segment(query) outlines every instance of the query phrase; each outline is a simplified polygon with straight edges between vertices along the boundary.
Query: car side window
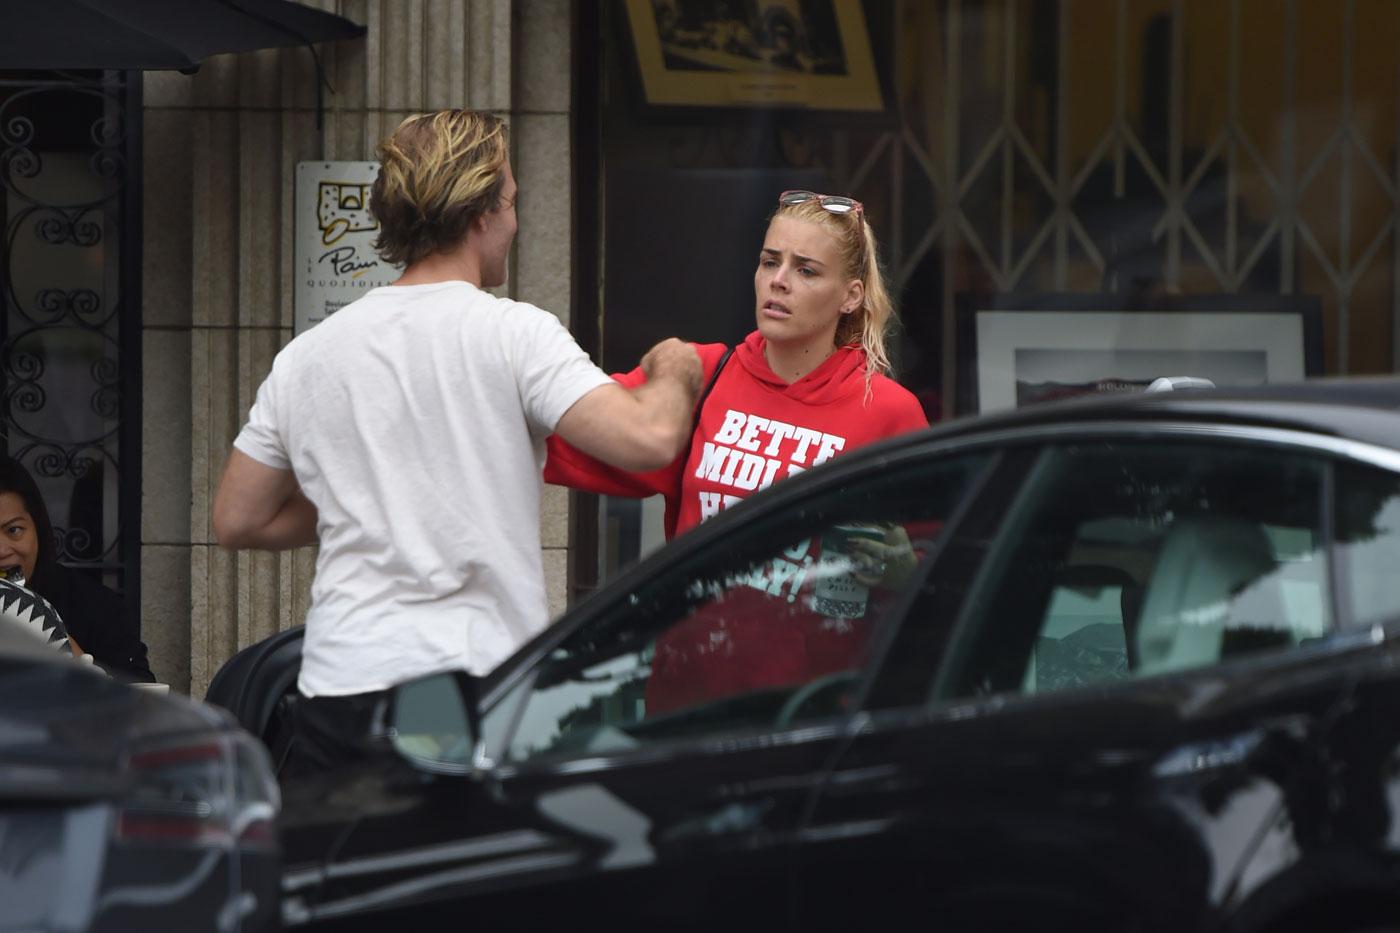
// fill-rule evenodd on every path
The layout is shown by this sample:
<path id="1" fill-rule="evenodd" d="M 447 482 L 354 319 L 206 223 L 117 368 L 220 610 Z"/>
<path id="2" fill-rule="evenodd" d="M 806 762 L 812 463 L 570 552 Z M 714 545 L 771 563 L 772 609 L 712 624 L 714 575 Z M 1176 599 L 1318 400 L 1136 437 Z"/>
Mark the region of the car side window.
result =
<path id="1" fill-rule="evenodd" d="M 967 611 L 938 677 L 934 695 L 949 698 L 1004 692 L 1045 693 L 1200 667 L 1261 651 L 1291 649 L 1331 630 L 1326 541 L 1321 527 L 1324 462 L 1304 455 L 1247 446 L 1105 441 L 1047 448 L 1033 468 L 973 588 Z"/>
<path id="2" fill-rule="evenodd" d="M 1400 477 L 1390 472 L 1366 466 L 1348 464 L 1337 467 L 1337 513 L 1336 548 L 1341 585 L 1354 623 L 1366 625 L 1400 619 L 1400 589 L 1396 585 L 1397 570 L 1400 566 Z"/>
<path id="3" fill-rule="evenodd" d="M 803 502 L 761 513 L 682 562 L 640 583 L 632 593 L 572 631 L 498 707 L 516 720 L 503 757 L 518 762 L 548 756 L 613 753 L 659 741 L 753 729 L 780 729 L 799 722 L 838 714 L 870 658 L 872 639 L 889 609 L 914 584 L 924 558 L 935 549 L 949 518 L 987 462 L 987 456 L 968 456 L 940 463 L 912 466 L 825 490 Z"/>

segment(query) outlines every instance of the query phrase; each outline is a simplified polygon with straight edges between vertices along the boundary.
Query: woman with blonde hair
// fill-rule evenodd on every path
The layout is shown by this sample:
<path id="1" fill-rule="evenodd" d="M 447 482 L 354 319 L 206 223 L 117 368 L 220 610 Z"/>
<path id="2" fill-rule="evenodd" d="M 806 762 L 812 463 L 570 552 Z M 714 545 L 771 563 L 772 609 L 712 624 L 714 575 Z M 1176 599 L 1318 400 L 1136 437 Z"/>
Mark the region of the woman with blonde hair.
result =
<path id="1" fill-rule="evenodd" d="M 876 240 L 859 201 L 797 189 L 783 192 L 772 215 L 754 274 L 756 328 L 731 352 L 722 344 L 698 345 L 707 387 L 688 451 L 661 471 L 634 473 L 606 467 L 555 436 L 550 439 L 545 481 L 587 491 L 626 497 L 666 496 L 666 537 L 677 535 L 771 483 L 870 442 L 926 426 L 928 421 L 914 396 L 890 378 L 886 339 L 895 314 L 879 268 Z M 627 387 L 646 381 L 640 369 L 613 378 Z"/>
<path id="2" fill-rule="evenodd" d="M 555 436 L 550 439 L 545 481 L 587 491 L 626 497 L 664 496 L 666 537 L 677 535 L 774 482 L 871 442 L 927 426 L 927 418 L 914 396 L 890 378 L 886 339 L 895 314 L 879 266 L 876 241 L 860 201 L 795 189 L 783 192 L 771 217 L 754 274 L 756 329 L 731 352 L 722 344 L 698 345 L 708 388 L 699 407 L 689 449 L 663 470 L 633 474 L 602 465 Z M 840 668 L 863 640 L 862 626 L 828 626 L 814 613 L 806 621 L 787 616 L 785 638 L 806 638 L 808 661 L 805 671 L 765 669 L 765 653 L 774 665 L 791 662 L 791 652 L 755 650 L 715 671 L 716 660 L 686 660 L 685 643 L 705 643 L 704 620 L 680 627 L 658 642 L 655 668 L 646 694 L 649 714 L 696 699 L 697 691 L 712 695 Z M 907 535 L 891 527 L 884 542 L 859 542 L 882 573 L 909 555 Z M 643 383 L 646 376 L 637 370 L 614 378 L 627 387 Z"/>

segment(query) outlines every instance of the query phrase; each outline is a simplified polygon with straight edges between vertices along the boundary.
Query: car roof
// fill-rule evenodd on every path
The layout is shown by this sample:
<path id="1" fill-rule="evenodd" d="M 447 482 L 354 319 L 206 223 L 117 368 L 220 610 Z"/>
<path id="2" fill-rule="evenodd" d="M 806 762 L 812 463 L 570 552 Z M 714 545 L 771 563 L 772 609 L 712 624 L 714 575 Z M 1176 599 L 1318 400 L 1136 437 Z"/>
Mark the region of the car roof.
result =
<path id="1" fill-rule="evenodd" d="M 1400 377 L 1321 379 L 1298 383 L 1157 392 L 1114 392 L 1041 403 L 1006 412 L 949 421 L 935 431 L 946 436 L 1071 423 L 1122 421 L 1184 420 L 1290 428 L 1400 449 Z"/>

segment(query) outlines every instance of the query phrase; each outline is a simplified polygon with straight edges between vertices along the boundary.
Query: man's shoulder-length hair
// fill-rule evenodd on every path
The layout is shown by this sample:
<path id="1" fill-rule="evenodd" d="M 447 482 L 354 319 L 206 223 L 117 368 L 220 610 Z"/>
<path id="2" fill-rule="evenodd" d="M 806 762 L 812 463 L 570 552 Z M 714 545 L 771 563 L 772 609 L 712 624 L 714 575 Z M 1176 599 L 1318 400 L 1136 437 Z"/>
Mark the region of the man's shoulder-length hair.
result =
<path id="1" fill-rule="evenodd" d="M 381 169 L 371 191 L 371 208 L 381 228 L 374 246 L 385 261 L 406 266 L 461 243 L 474 219 L 498 206 L 503 187 L 508 153 L 508 132 L 505 123 L 494 115 L 468 110 L 446 110 L 408 117 L 377 148 Z"/>

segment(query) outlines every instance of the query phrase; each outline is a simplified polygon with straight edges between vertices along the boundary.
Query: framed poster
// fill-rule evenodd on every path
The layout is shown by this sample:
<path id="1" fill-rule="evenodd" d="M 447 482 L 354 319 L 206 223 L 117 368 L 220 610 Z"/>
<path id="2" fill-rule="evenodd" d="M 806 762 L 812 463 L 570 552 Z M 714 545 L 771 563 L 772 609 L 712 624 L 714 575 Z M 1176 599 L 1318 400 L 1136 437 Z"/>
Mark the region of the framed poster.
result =
<path id="1" fill-rule="evenodd" d="M 748 2 L 714 2 L 710 0 L 626 0 L 626 16 L 647 105 L 662 107 L 737 107 L 770 106 L 846 112 L 883 112 L 884 102 L 874 62 L 866 19 L 860 0 L 755 0 Z"/>
<path id="2" fill-rule="evenodd" d="M 1312 297 L 1219 295 L 1128 300 L 1114 295 L 1037 294 L 982 297 L 960 296 L 957 321 L 958 413 L 983 413 L 1095 392 L 1139 390 L 1161 376 L 1200 376 L 1222 386 L 1258 385 L 1268 382 L 1295 381 L 1322 374 L 1321 317 L 1319 301 Z"/>
<path id="3" fill-rule="evenodd" d="M 297 163 L 294 230 L 294 265 L 295 271 L 294 334 L 300 334 L 375 287 L 389 284 L 400 276 L 400 269 L 379 259 L 372 245 L 379 228 L 369 208 L 370 189 L 379 169 L 378 161 Z"/>

